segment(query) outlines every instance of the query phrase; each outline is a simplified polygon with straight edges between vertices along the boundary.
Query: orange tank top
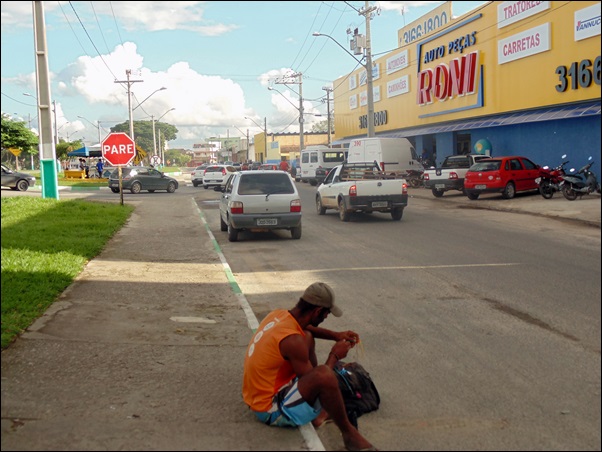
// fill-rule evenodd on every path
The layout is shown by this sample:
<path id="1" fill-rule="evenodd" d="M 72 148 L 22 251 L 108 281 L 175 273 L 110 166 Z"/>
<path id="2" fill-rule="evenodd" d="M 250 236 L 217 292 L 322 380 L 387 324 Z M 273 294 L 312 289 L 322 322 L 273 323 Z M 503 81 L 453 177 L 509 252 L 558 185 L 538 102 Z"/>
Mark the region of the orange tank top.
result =
<path id="1" fill-rule="evenodd" d="M 279 347 L 280 341 L 292 334 L 298 334 L 305 336 L 304 331 L 293 316 L 286 310 L 275 310 L 268 314 L 261 323 L 249 344 L 245 355 L 242 392 L 244 402 L 254 411 L 263 412 L 267 411 L 271 408 L 273 396 L 286 384 L 296 376 L 289 362 L 282 357 Z"/>

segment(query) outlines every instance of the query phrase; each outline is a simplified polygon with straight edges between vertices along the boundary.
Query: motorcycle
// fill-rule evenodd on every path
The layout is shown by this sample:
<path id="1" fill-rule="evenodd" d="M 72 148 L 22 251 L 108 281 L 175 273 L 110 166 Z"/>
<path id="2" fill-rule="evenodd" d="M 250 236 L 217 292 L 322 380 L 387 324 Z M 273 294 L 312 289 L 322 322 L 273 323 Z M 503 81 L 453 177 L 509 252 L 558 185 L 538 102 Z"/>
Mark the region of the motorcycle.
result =
<path id="1" fill-rule="evenodd" d="M 414 188 L 418 188 L 423 186 L 424 184 L 423 178 L 424 172 L 424 170 L 419 170 L 409 169 L 406 174 L 405 177 L 409 185 Z"/>
<path id="2" fill-rule="evenodd" d="M 556 191 L 561 191 L 561 190 L 566 172 L 564 166 L 570 162 L 568 160 L 563 162 L 555 168 L 551 169 L 547 166 L 540 168 L 540 175 L 534 180 L 538 185 L 539 191 L 544 199 L 551 199 Z M 566 159 L 566 154 L 561 157 Z"/>
<path id="3" fill-rule="evenodd" d="M 579 196 L 587 195 L 594 192 L 601 193 L 601 187 L 597 180 L 596 176 L 590 169 L 594 162 L 590 161 L 587 165 L 584 166 L 575 173 L 573 168 L 570 170 L 570 174 L 565 174 L 562 186 L 562 193 L 567 200 L 573 201 Z M 588 160 L 592 160 L 591 155 Z"/>

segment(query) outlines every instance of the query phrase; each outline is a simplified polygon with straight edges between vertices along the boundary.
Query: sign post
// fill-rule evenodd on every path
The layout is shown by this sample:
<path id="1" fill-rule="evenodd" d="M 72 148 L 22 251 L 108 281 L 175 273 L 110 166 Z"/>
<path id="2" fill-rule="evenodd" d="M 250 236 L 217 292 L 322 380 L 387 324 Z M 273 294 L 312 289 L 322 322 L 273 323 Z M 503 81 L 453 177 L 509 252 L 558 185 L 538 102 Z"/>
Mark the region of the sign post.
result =
<path id="1" fill-rule="evenodd" d="M 108 135 L 103 141 L 101 147 L 103 159 L 113 166 L 118 167 L 119 181 L 119 188 L 121 205 L 123 205 L 122 171 L 122 167 L 128 165 L 134 158 L 136 154 L 135 143 L 128 135 L 122 132 L 116 132 Z"/>

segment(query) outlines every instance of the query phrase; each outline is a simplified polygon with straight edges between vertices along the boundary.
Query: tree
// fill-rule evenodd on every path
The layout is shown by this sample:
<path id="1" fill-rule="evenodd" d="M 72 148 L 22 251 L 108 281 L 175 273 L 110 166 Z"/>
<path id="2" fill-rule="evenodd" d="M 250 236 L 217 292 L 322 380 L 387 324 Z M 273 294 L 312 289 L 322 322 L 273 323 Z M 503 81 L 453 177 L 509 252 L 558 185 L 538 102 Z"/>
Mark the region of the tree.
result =
<path id="1" fill-rule="evenodd" d="M 172 166 L 186 166 L 187 163 L 191 161 L 191 156 L 180 150 L 171 149 L 165 151 L 165 162 L 170 161 Z"/>
<path id="2" fill-rule="evenodd" d="M 152 121 L 133 121 L 134 135 L 134 140 L 137 146 L 140 146 L 148 155 L 152 155 L 155 148 L 153 145 L 153 134 Z M 178 129 L 174 126 L 170 124 L 162 122 L 155 122 L 155 137 L 157 141 L 156 148 L 158 154 L 160 149 L 164 149 L 167 141 L 175 140 L 177 137 Z M 111 132 L 122 132 L 128 135 L 130 134 L 129 120 L 111 127 Z"/>
<path id="3" fill-rule="evenodd" d="M 2 162 L 6 162 L 15 161 L 16 157 L 8 150 L 14 148 L 19 149 L 29 157 L 34 156 L 38 156 L 39 152 L 38 147 L 39 140 L 37 135 L 27 128 L 25 122 L 16 120 L 6 114 L 2 114 L 1 123 L 1 158 Z M 22 153 L 21 157 L 26 157 Z"/>
<path id="4" fill-rule="evenodd" d="M 328 121 L 324 120 L 313 124 L 311 130 L 312 132 L 327 133 L 328 129 Z"/>

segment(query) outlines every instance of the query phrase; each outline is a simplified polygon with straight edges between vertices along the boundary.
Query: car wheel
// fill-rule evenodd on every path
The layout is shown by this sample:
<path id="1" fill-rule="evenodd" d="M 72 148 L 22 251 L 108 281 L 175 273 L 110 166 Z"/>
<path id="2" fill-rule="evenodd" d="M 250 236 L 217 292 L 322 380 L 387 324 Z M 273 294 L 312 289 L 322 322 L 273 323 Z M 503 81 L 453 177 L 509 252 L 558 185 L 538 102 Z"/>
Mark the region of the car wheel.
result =
<path id="1" fill-rule="evenodd" d="M 203 185 L 204 190 L 205 189 L 208 189 L 209 186 L 207 185 Z"/>
<path id="2" fill-rule="evenodd" d="M 120 189 L 119 191 L 119 188 L 113 188 L 115 187 L 111 188 L 111 191 L 114 193 L 119 193 Z"/>
<path id="3" fill-rule="evenodd" d="M 302 229 L 301 222 L 298 227 L 295 227 L 291 228 L 291 235 L 292 239 L 296 239 L 297 240 L 301 238 L 302 233 Z"/>
<path id="4" fill-rule="evenodd" d="M 514 183 L 510 182 L 508 182 L 504 189 L 502 193 L 502 197 L 505 199 L 513 199 L 516 193 Z"/>
<path id="5" fill-rule="evenodd" d="M 309 180 L 310 185 L 312 186 L 316 186 L 317 184 L 317 180 L 313 179 Z"/>
<path id="6" fill-rule="evenodd" d="M 227 225 L 228 236 L 228 240 L 231 242 L 236 242 L 238 239 L 238 229 L 236 229 L 230 224 Z"/>
<path id="7" fill-rule="evenodd" d="M 343 199 L 340 199 L 338 204 L 340 221 L 347 222 L 350 220 L 351 213 L 346 210 L 345 203 Z"/>
<path id="8" fill-rule="evenodd" d="M 479 193 L 475 193 L 466 191 L 466 196 L 471 200 L 477 200 L 479 197 Z"/>
<path id="9" fill-rule="evenodd" d="M 25 180 L 19 180 L 17 184 L 16 185 L 16 190 L 21 191 L 26 191 L 29 187 L 29 183 Z"/>
<path id="10" fill-rule="evenodd" d="M 225 223 L 220 214 L 220 230 L 224 232 L 228 230 L 228 226 L 227 223 Z"/>
<path id="11" fill-rule="evenodd" d="M 324 215 L 326 211 L 326 209 L 323 205 L 321 201 L 321 197 L 322 196 L 318 195 L 316 197 L 316 209 L 318 214 L 320 215 Z"/>
<path id="12" fill-rule="evenodd" d="M 198 183 L 194 182 L 193 181 L 193 186 L 196 187 L 199 185 Z"/>
<path id="13" fill-rule="evenodd" d="M 434 189 L 433 187 L 432 192 L 433 196 L 434 196 L 438 198 L 442 197 L 444 193 L 444 191 L 442 190 Z"/>
<path id="14" fill-rule="evenodd" d="M 131 189 L 130 189 L 132 194 L 138 194 L 141 192 L 142 188 L 141 184 L 138 182 L 134 182 L 131 187 Z"/>
<path id="15" fill-rule="evenodd" d="M 170 193 L 174 193 L 176 190 L 176 185 L 173 181 L 169 183 L 167 187 L 167 192 Z"/>
<path id="16" fill-rule="evenodd" d="M 391 212 L 392 219 L 395 221 L 399 221 L 402 219 L 403 213 L 404 208 L 393 208 Z"/>

